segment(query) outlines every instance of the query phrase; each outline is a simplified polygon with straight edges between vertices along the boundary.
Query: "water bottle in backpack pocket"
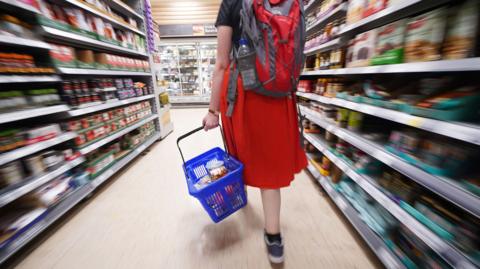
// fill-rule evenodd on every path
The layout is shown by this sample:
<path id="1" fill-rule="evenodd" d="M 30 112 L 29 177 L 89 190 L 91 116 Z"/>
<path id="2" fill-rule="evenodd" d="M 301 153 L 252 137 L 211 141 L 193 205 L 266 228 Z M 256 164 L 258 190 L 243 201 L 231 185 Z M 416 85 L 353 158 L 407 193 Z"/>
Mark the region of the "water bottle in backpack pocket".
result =
<path id="1" fill-rule="evenodd" d="M 259 87 L 259 81 L 257 76 L 256 67 L 256 55 L 255 51 L 250 48 L 247 39 L 241 38 L 239 42 L 239 48 L 236 59 L 237 59 L 237 67 L 241 75 L 243 83 L 245 90 L 250 90 Z"/>

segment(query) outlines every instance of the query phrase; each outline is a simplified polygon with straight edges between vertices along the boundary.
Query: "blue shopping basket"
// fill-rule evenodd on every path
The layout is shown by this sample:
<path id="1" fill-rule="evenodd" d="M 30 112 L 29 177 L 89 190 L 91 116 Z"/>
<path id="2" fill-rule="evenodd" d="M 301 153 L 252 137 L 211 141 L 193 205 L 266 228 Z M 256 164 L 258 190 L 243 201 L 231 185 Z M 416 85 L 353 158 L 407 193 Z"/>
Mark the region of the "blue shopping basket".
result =
<path id="1" fill-rule="evenodd" d="M 200 127 L 181 136 L 177 140 L 177 144 L 183 163 L 183 167 L 186 178 L 188 189 L 190 194 L 198 199 L 213 221 L 217 223 L 246 205 L 247 199 L 244 188 L 243 177 L 243 164 L 229 155 L 221 125 L 219 128 L 221 132 L 224 145 L 225 151 L 218 147 L 212 149 L 186 162 L 180 147 L 180 141 L 197 132 L 205 127 Z M 206 166 L 208 162 L 215 159 L 222 161 L 229 172 L 218 180 L 209 184 L 202 189 L 198 189 L 194 186 L 200 179 L 209 174 Z"/>

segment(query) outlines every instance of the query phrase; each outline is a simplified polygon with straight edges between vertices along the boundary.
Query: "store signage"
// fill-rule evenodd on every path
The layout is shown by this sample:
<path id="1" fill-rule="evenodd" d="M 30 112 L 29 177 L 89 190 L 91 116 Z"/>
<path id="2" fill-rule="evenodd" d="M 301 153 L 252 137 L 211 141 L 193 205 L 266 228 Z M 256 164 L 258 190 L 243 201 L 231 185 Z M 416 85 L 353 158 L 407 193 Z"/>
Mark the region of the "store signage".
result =
<path id="1" fill-rule="evenodd" d="M 165 37 L 180 37 L 199 36 L 197 37 L 203 36 L 207 37 L 208 36 L 216 36 L 217 32 L 216 27 L 212 24 L 196 24 L 192 25 L 159 25 L 160 38 Z"/>

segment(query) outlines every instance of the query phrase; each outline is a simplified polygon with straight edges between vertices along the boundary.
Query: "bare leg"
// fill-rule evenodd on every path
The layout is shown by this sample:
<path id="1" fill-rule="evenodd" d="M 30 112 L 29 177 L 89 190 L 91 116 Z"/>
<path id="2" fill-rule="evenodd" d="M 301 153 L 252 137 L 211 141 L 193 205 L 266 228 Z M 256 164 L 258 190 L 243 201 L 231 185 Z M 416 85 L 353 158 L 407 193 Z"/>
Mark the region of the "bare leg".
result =
<path id="1" fill-rule="evenodd" d="M 261 189 L 261 194 L 263 206 L 264 215 L 265 223 L 265 229 L 268 234 L 276 234 L 280 233 L 280 218 L 281 196 L 280 189 Z"/>

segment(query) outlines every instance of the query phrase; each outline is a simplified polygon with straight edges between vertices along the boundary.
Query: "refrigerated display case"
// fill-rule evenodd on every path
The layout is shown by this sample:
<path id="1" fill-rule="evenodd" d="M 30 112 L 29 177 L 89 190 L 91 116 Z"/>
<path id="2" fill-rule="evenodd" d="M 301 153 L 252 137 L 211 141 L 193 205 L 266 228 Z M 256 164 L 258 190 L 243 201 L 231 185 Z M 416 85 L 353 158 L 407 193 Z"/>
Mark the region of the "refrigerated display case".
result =
<path id="1" fill-rule="evenodd" d="M 215 62 L 216 48 L 216 44 L 212 42 L 195 42 L 191 43 L 176 43 L 166 44 L 159 44 L 160 66 L 157 70 L 157 83 L 169 93 L 170 101 L 173 105 L 180 104 L 208 104 L 210 98 L 212 73 Z"/>

